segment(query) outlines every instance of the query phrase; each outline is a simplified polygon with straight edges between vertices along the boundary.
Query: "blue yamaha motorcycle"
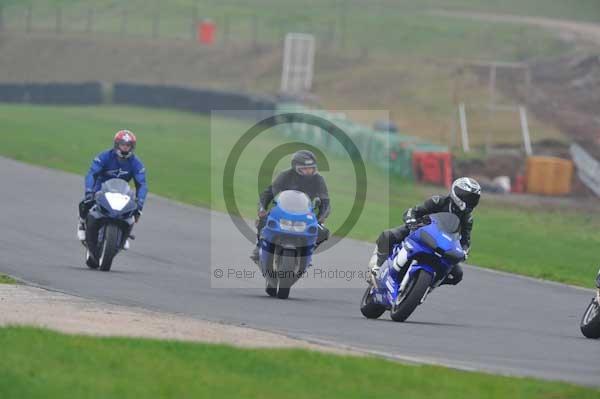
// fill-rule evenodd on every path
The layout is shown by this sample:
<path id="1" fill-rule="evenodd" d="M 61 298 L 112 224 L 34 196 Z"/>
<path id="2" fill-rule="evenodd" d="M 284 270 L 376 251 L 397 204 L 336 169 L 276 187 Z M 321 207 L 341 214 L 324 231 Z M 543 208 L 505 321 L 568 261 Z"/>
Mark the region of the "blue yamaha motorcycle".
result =
<path id="1" fill-rule="evenodd" d="M 460 222 L 457 216 L 451 213 L 438 213 L 424 217 L 418 224 L 411 226 L 411 232 L 403 243 L 394 247 L 392 254 L 381 267 L 377 277 L 373 277 L 361 301 L 361 312 L 365 317 L 374 319 L 380 317 L 386 310 L 390 310 L 391 318 L 395 321 L 404 321 L 411 315 L 418 305 L 422 304 L 430 292 L 441 285 L 456 264 L 465 260 L 465 253 L 461 247 L 459 234 Z"/>
<path id="2" fill-rule="evenodd" d="M 137 208 L 135 197 L 128 183 L 124 180 L 116 178 L 108 180 L 102 184 L 101 189 L 95 195 L 95 204 L 88 214 L 86 221 L 86 238 L 84 244 L 87 248 L 86 255 L 86 263 L 89 268 L 110 271 L 114 258 L 123 247 L 130 233 L 134 223 L 133 215 Z"/>
<path id="3" fill-rule="evenodd" d="M 319 225 L 310 199 L 305 193 L 293 190 L 287 190 L 280 193 L 275 199 L 275 206 L 270 210 L 265 226 L 261 231 L 259 243 L 259 266 L 266 281 L 266 291 L 269 296 L 285 299 L 289 296 L 291 287 L 304 273 L 311 263 L 312 254 L 316 246 Z"/>

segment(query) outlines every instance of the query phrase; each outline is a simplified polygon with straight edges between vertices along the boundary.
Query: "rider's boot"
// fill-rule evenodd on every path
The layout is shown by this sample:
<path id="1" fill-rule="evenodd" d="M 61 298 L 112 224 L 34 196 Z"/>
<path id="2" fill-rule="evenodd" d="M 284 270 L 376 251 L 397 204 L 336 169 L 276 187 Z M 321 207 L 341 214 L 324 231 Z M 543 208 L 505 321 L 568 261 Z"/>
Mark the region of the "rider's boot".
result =
<path id="1" fill-rule="evenodd" d="M 80 218 L 77 227 L 77 239 L 82 242 L 85 241 L 86 237 L 86 229 L 84 220 Z"/>
<path id="2" fill-rule="evenodd" d="M 254 247 L 250 256 L 250 259 L 254 262 L 258 264 L 259 260 L 259 251 L 258 242 Z"/>
<path id="3" fill-rule="evenodd" d="M 391 263 L 391 267 L 389 269 L 389 274 L 394 280 L 399 281 L 403 276 L 407 269 L 408 263 L 408 253 L 405 247 L 401 247 L 397 254 Z"/>
<path id="4" fill-rule="evenodd" d="M 367 281 L 376 286 L 377 285 L 376 283 L 380 268 L 381 264 L 379 262 L 379 258 L 378 254 L 377 247 L 376 245 L 375 248 L 371 257 L 369 261 L 368 265 L 370 272 Z"/>

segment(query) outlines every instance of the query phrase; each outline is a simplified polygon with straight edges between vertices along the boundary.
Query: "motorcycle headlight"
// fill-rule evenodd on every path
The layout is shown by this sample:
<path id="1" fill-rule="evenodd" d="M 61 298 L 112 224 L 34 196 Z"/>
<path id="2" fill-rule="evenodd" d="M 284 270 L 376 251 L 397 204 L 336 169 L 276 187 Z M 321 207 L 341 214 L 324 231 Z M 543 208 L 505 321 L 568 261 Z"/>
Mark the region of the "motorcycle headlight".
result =
<path id="1" fill-rule="evenodd" d="M 131 198 L 127 195 L 119 193 L 107 192 L 105 195 L 106 200 L 113 210 L 120 211 L 124 209 L 129 202 Z"/>
<path id="2" fill-rule="evenodd" d="M 306 230 L 306 224 L 305 222 L 286 220 L 288 219 L 281 219 L 280 222 L 280 228 L 283 230 L 297 232 L 302 232 Z"/>
<path id="3" fill-rule="evenodd" d="M 306 230 L 306 226 L 307 226 L 305 222 L 294 222 L 292 226 L 293 226 L 293 230 L 296 232 L 303 232 Z"/>

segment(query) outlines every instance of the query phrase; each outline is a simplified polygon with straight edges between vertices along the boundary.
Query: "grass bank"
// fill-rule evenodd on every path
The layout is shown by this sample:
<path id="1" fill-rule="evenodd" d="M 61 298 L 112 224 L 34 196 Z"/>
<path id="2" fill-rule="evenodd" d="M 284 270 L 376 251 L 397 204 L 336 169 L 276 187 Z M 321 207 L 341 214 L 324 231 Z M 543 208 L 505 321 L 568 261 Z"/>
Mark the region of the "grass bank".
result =
<path id="1" fill-rule="evenodd" d="M 17 281 L 13 279 L 9 276 L 2 274 L 0 274 L 0 284 L 17 284 Z"/>

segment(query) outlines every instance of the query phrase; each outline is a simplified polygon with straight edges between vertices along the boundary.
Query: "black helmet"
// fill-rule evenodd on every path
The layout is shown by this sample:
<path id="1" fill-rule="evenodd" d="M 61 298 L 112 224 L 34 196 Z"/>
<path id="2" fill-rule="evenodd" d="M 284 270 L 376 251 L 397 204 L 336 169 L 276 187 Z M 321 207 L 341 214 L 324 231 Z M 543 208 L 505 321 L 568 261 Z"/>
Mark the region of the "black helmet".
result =
<path id="1" fill-rule="evenodd" d="M 471 178 L 463 177 L 454 181 L 450 191 L 450 195 L 453 202 L 461 211 L 470 210 L 474 209 L 477 205 L 479 201 L 481 192 L 481 188 L 478 182 Z"/>
<path id="2" fill-rule="evenodd" d="M 317 170 L 317 164 L 315 155 L 311 151 L 305 150 L 301 150 L 294 153 L 291 162 L 292 169 L 297 173 L 302 176 L 310 176 L 316 174 Z"/>

